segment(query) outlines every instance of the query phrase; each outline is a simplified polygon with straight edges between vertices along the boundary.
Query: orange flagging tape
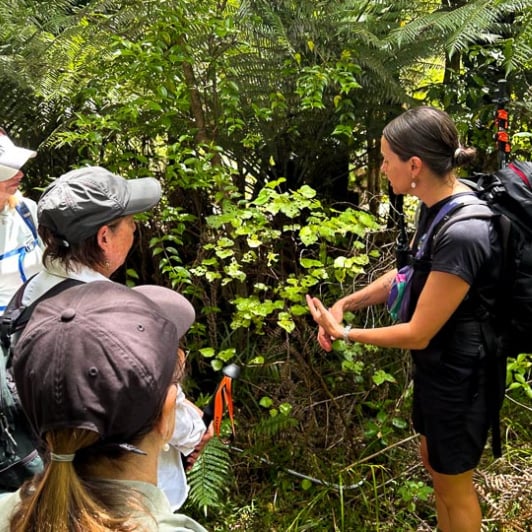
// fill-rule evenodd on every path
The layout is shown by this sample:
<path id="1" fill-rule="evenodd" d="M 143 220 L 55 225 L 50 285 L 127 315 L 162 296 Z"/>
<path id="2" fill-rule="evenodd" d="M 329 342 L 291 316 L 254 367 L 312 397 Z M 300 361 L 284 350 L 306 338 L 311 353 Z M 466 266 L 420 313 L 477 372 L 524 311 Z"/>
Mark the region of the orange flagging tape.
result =
<path id="1" fill-rule="evenodd" d="M 219 436 L 220 434 L 221 426 L 224 410 L 224 404 L 226 404 L 231 424 L 233 436 L 235 435 L 235 431 L 232 396 L 232 377 L 224 376 L 217 389 L 215 395 L 214 407 L 213 424 L 215 434 Z"/>

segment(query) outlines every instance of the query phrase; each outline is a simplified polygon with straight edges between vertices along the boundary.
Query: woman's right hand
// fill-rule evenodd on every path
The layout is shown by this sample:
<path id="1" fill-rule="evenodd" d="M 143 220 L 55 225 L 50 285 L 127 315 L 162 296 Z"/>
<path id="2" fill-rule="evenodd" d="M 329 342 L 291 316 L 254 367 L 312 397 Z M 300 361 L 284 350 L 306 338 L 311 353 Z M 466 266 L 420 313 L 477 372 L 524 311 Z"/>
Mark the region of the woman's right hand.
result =
<path id="1" fill-rule="evenodd" d="M 318 328 L 318 333 L 317 338 L 318 342 L 323 349 L 329 353 L 332 349 L 332 344 L 334 340 L 331 336 L 327 334 L 324 328 L 320 325 Z M 343 321 L 343 307 L 340 301 L 337 301 L 329 310 L 336 320 L 340 323 Z"/>
<path id="2" fill-rule="evenodd" d="M 319 325 L 317 339 L 319 344 L 325 351 L 330 352 L 332 349 L 332 340 L 326 333 L 324 329 L 320 326 Z"/>

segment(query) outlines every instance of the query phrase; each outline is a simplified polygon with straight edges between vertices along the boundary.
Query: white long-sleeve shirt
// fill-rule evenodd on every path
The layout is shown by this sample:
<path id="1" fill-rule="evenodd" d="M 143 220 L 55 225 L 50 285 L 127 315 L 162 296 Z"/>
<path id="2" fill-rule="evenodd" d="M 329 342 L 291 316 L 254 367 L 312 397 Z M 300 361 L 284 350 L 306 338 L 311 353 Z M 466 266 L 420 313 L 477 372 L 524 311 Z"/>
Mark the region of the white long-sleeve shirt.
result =
<path id="1" fill-rule="evenodd" d="M 25 277 L 29 278 L 42 269 L 42 249 L 40 241 L 36 240 L 28 226 L 16 209 L 6 205 L 0 212 L 0 256 L 19 250 L 22 251 L 0 259 L 0 315 L 2 315 L 12 296 L 24 281 L 21 275 L 21 268 Z M 17 191 L 17 199 L 25 203 L 32 216 L 35 225 L 37 224 L 36 203 L 24 197 Z"/>
<path id="2" fill-rule="evenodd" d="M 202 417 L 195 406 L 187 400 L 180 386 L 178 386 L 178 393 L 176 403 L 176 420 L 174 432 L 170 441 L 169 451 L 164 451 L 159 455 L 158 472 L 158 485 L 166 494 L 170 502 L 173 511 L 179 509 L 185 501 L 188 495 L 189 488 L 181 455 L 188 456 L 200 442 L 206 430 Z"/>

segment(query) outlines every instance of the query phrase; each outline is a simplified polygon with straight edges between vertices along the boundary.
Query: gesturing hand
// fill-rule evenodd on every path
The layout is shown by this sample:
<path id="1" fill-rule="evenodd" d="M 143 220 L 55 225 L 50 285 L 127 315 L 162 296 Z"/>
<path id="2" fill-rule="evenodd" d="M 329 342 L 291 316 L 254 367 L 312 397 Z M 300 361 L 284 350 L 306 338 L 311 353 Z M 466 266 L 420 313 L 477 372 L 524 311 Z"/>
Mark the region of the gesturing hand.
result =
<path id="1" fill-rule="evenodd" d="M 342 337 L 343 329 L 335 317 L 330 311 L 326 309 L 319 299 L 307 295 L 306 298 L 307 304 L 313 318 L 319 326 L 318 337 L 318 341 L 323 349 L 327 351 L 332 351 L 332 341 L 337 338 Z"/>

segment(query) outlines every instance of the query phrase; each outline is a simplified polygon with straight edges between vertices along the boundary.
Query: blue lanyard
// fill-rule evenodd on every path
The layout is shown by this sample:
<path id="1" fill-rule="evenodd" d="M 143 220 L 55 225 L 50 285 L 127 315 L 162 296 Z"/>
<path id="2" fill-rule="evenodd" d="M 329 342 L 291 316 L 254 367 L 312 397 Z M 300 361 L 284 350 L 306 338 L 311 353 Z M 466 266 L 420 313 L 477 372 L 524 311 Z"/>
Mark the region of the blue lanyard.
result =
<path id="1" fill-rule="evenodd" d="M 18 255 L 18 268 L 22 282 L 26 282 L 27 278 L 24 269 L 24 261 L 27 253 L 33 250 L 38 244 L 37 233 L 34 222 L 27 206 L 24 202 L 20 202 L 15 208 L 30 230 L 33 236 L 33 241 L 28 244 L 7 252 L 1 255 L 0 256 L 0 260 L 13 256 Z M 5 310 L 5 307 L 0 306 L 0 310 Z"/>

